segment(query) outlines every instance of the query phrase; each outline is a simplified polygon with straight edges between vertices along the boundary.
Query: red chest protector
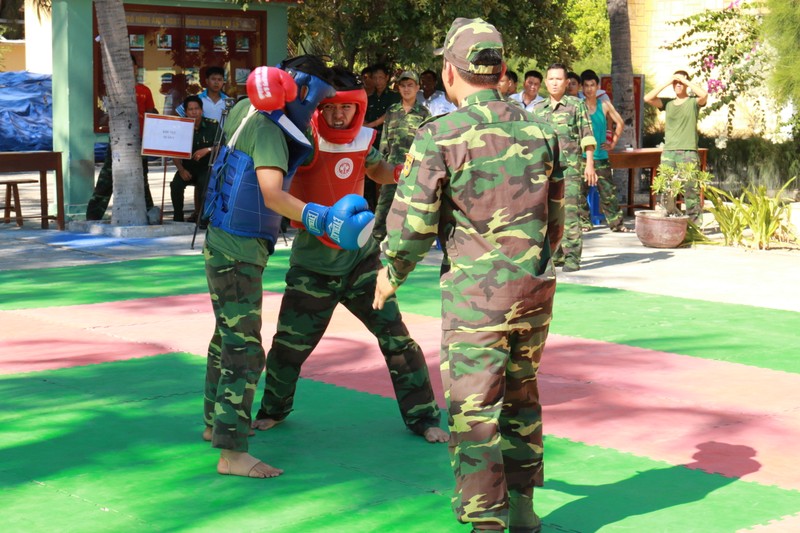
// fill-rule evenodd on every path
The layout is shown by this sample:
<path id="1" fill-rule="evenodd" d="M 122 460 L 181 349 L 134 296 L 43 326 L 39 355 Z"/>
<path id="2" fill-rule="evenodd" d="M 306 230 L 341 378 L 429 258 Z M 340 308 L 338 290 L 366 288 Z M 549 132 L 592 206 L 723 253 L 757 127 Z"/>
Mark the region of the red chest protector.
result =
<path id="1" fill-rule="evenodd" d="M 347 194 L 363 195 L 365 164 L 366 157 L 370 150 L 376 133 L 374 129 L 362 127 L 352 142 L 345 144 L 334 144 L 320 137 L 316 125 L 316 119 L 321 117 L 315 116 L 311 123 L 315 148 L 314 158 L 309 165 L 298 168 L 289 189 L 290 194 L 305 202 L 312 202 L 328 206 L 332 205 Z M 336 245 L 325 236 L 320 239 L 328 246 L 339 249 Z M 305 228 L 301 222 L 292 221 L 292 227 Z"/>

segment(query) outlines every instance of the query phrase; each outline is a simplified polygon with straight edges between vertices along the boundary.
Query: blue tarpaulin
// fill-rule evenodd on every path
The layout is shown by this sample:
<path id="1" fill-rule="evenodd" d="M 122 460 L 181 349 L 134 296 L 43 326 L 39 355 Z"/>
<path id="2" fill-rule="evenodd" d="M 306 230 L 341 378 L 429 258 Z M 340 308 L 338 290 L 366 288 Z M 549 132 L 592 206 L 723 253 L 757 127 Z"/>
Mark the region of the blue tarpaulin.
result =
<path id="1" fill-rule="evenodd" d="M 52 77 L 48 74 L 37 74 L 24 71 L 16 72 L 0 72 L 0 151 L 34 151 L 39 150 L 50 151 L 53 147 L 52 114 Z"/>

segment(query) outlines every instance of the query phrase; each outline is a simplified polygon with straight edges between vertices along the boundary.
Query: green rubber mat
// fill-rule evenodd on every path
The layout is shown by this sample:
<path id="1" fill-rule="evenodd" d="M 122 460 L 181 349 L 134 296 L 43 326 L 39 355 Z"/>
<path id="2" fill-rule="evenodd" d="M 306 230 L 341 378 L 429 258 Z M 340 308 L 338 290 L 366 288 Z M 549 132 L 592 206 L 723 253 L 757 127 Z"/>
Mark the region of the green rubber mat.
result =
<path id="1" fill-rule="evenodd" d="M 800 320 L 795 312 L 656 295 L 597 287 L 559 283 L 551 332 L 558 334 L 603 341 L 796 373 L 800 373 L 800 344 L 797 333 Z M 117 263 L 34 270 L 0 272 L 0 285 L 4 288 L 0 308 L 5 310 L 85 304 L 206 292 L 206 284 L 202 255 L 135 260 Z M 440 299 L 437 267 L 420 265 L 398 293 L 403 312 L 435 317 L 440 315 Z M 283 292 L 285 271 L 288 267 L 288 250 L 281 249 L 272 257 L 264 275 L 264 290 Z"/>
<path id="2" fill-rule="evenodd" d="M 300 380 L 295 412 L 282 426 L 251 438 L 251 453 L 286 470 L 284 476 L 266 481 L 220 476 L 213 471 L 218 454 L 200 439 L 204 357 L 177 353 L 126 361 L 0 377 L 0 422 L 0 505 L 4 532 L 57 531 L 101 532 L 142 531 L 415 532 L 457 532 L 469 530 L 455 521 L 449 509 L 449 495 L 453 482 L 445 445 L 431 445 L 404 429 L 393 400 L 308 380 Z M 536 509 L 544 517 L 544 531 L 666 531 L 729 532 L 774 520 L 800 510 L 800 493 L 693 470 L 551 436 L 546 442 L 547 488 L 536 491 Z"/>

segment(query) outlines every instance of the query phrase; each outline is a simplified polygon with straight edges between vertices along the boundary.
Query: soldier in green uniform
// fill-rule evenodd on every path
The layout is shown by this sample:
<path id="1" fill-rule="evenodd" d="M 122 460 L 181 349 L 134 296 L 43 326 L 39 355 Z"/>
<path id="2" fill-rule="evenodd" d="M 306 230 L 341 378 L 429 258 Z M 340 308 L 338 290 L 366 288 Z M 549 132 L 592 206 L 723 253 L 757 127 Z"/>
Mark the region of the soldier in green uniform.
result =
<path id="1" fill-rule="evenodd" d="M 399 76 L 398 86 L 402 101 L 387 108 L 380 145 L 380 151 L 388 163 L 395 165 L 403 163 L 415 136 L 417 130 L 425 119 L 430 115 L 427 109 L 417 101 L 417 93 L 419 89 L 419 81 L 416 72 L 405 71 Z M 375 226 L 372 234 L 378 242 L 382 242 L 386 235 L 386 217 L 393 201 L 396 188 L 396 184 L 386 184 L 381 186 L 375 212 Z"/>
<path id="2" fill-rule="evenodd" d="M 457 483 L 452 506 L 459 521 L 472 524 L 473 531 L 509 529 L 516 533 L 540 531 L 541 524 L 533 509 L 533 489 L 543 483 L 543 453 L 541 407 L 536 375 L 550 324 L 556 280 L 552 257 L 563 232 L 563 178 L 560 171 L 558 140 L 550 127 L 526 111 L 505 101 L 495 89 L 504 70 L 502 37 L 495 27 L 480 19 L 456 18 L 445 39 L 442 79 L 449 98 L 460 108 L 421 127 L 409 152 L 388 220 L 387 266 L 379 274 L 373 306 L 379 309 L 404 281 L 438 236 L 451 262 L 441 277 L 442 303 L 442 374 L 449 411 L 451 461 Z"/>
<path id="3" fill-rule="evenodd" d="M 586 199 L 581 193 L 584 178 L 589 186 L 597 183 L 593 155 L 596 142 L 593 135 L 591 122 L 584 104 L 576 97 L 566 95 L 568 70 L 563 64 L 553 64 L 547 70 L 545 83 L 550 96 L 534 105 L 533 113 L 550 123 L 557 134 L 561 151 L 561 160 L 565 183 L 565 219 L 564 236 L 556 262 L 563 265 L 563 272 L 571 272 L 579 270 L 582 251 L 582 232 L 579 211 Z M 581 172 L 582 156 L 585 152 L 585 169 Z"/>
<path id="4" fill-rule="evenodd" d="M 201 207 L 201 197 L 207 183 L 207 177 L 209 169 L 209 162 L 219 123 L 215 120 L 203 117 L 202 99 L 194 95 L 186 98 L 182 104 L 187 117 L 195 120 L 192 148 L 192 159 L 173 159 L 177 171 L 170 185 L 171 200 L 174 212 L 173 221 L 184 221 L 184 191 L 187 186 L 194 186 L 194 213 L 189 217 L 189 222 L 195 222 Z"/>
<path id="5" fill-rule="evenodd" d="M 644 96 L 644 101 L 648 104 L 665 111 L 665 139 L 661 162 L 674 167 L 678 164 L 691 162 L 699 166 L 697 125 L 699 114 L 699 108 L 707 104 L 707 91 L 699 84 L 690 81 L 686 71 L 678 69 L 666 83 L 654 89 Z M 699 189 L 693 184 L 688 184 L 684 193 L 687 214 L 696 223 L 701 213 Z M 676 98 L 659 98 L 658 94 L 671 84 Z M 688 89 L 692 89 L 694 94 L 690 95 Z"/>
<path id="6" fill-rule="evenodd" d="M 371 305 L 378 271 L 381 267 L 379 245 L 373 238 L 370 225 L 360 249 L 344 249 L 327 239 L 311 233 L 305 220 L 293 243 L 276 333 L 267 357 L 264 391 L 260 408 L 251 427 L 266 431 L 286 419 L 293 409 L 297 383 L 304 363 L 322 338 L 338 305 L 342 305 L 364 324 L 377 340 L 391 379 L 401 416 L 407 428 L 432 443 L 447 442 L 447 433 L 440 428 L 440 411 L 435 399 L 422 349 L 411 337 L 402 317 L 396 297 L 392 298 L 382 310 L 374 310 Z M 334 65 L 332 83 L 337 91 L 336 96 L 322 100 L 318 112 L 311 121 L 314 155 L 298 170 L 288 191 L 302 201 L 331 204 L 345 198 L 363 193 L 363 174 L 380 184 L 394 184 L 401 166 L 387 164 L 372 143 L 376 131 L 362 126 L 367 101 L 360 81 L 353 73 Z"/>
<path id="7" fill-rule="evenodd" d="M 371 77 L 373 84 L 373 91 L 368 94 L 368 103 L 363 125 L 376 130 L 373 146 L 377 149 L 380 145 L 385 115 L 389 106 L 400 101 L 400 95 L 389 88 L 390 70 L 388 66 L 381 64 L 371 66 Z M 370 180 L 365 180 L 364 187 L 364 196 L 368 201 L 370 208 L 374 210 L 377 204 L 377 185 Z"/>
<path id="8" fill-rule="evenodd" d="M 250 454 L 248 440 L 251 429 L 251 410 L 257 383 L 265 364 L 265 355 L 261 340 L 263 293 L 262 274 L 274 247 L 281 216 L 304 222 L 313 210 L 316 221 L 327 219 L 330 212 L 336 216 L 338 236 L 354 229 L 353 218 L 365 216 L 371 220 L 372 213 L 364 213 L 365 206 L 352 206 L 345 212 L 335 205 L 320 215 L 322 206 L 308 204 L 289 193 L 285 187 L 311 146 L 302 133 L 321 99 L 335 92 L 328 83 L 329 69 L 319 57 L 302 56 L 281 62 L 281 68 L 259 67 L 250 73 L 247 84 L 248 98 L 242 99 L 232 108 L 223 128 L 227 141 L 221 149 L 211 175 L 203 214 L 209 221 L 203 252 L 207 282 L 215 318 L 214 332 L 208 346 L 203 412 L 205 427 L 202 438 L 221 451 L 216 470 L 221 474 L 267 479 L 283 473 Z M 294 126 L 286 126 L 286 117 Z"/>

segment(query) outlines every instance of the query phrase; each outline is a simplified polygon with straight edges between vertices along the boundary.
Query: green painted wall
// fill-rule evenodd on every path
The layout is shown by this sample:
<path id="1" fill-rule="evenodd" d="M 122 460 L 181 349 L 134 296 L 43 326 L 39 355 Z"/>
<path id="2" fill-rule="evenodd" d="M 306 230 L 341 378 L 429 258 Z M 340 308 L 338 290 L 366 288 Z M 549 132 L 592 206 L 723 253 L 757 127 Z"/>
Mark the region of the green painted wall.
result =
<path id="1" fill-rule="evenodd" d="M 92 75 L 92 0 L 53 0 L 52 5 L 53 102 L 53 122 L 54 150 L 62 152 L 66 213 L 68 218 L 78 213 L 85 214 L 86 203 L 93 189 L 94 177 L 93 84 Z"/>
<path id="2" fill-rule="evenodd" d="M 92 0 L 52 0 L 53 103 L 54 150 L 64 153 L 64 183 L 67 219 L 82 219 L 85 214 L 86 205 L 93 189 L 95 176 L 94 143 L 107 141 L 107 134 L 94 134 L 93 117 L 94 108 L 93 95 L 93 49 Z M 267 65 L 275 65 L 285 58 L 287 51 L 288 27 L 288 9 L 293 3 L 277 3 L 263 4 L 251 3 L 249 9 L 253 11 L 265 11 L 267 15 L 267 26 L 262 45 L 265 49 Z M 151 6 L 163 6 L 231 10 L 237 7 L 226 0 L 205 0 L 185 1 L 152 0 L 126 3 Z"/>

